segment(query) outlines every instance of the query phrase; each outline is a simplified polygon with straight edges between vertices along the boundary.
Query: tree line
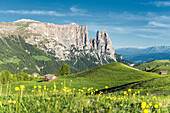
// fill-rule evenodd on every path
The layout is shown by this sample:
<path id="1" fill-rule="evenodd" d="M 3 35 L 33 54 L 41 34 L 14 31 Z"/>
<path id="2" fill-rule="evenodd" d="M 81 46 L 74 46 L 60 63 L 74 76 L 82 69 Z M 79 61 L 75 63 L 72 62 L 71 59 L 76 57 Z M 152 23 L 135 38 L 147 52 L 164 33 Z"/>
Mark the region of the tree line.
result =
<path id="1" fill-rule="evenodd" d="M 12 74 L 8 71 L 2 71 L 0 74 L 0 85 L 8 83 L 10 83 L 18 81 L 30 81 L 38 78 L 31 76 L 30 76 L 26 73 L 23 72 L 15 74 Z"/>

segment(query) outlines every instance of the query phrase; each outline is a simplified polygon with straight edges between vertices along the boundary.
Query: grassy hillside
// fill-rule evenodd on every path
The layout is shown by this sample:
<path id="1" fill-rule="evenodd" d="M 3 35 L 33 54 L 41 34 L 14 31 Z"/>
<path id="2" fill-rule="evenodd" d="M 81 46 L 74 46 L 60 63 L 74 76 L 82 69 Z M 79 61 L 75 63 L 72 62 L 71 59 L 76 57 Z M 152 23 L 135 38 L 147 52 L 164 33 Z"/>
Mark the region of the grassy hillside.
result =
<path id="1" fill-rule="evenodd" d="M 170 65 L 166 66 L 162 66 L 155 68 L 152 70 L 150 71 L 153 72 L 158 73 L 159 75 L 160 71 L 168 71 L 168 75 L 170 75 Z"/>
<path id="2" fill-rule="evenodd" d="M 132 85 L 132 88 L 140 90 L 138 89 L 141 89 L 146 92 L 148 92 L 153 94 L 164 95 L 162 94 L 166 95 L 170 95 L 170 76 L 165 76 L 167 77 L 163 77 L 149 81 L 144 82 L 137 84 L 136 83 L 133 87 Z"/>
<path id="3" fill-rule="evenodd" d="M 149 79 L 161 77 L 161 76 L 155 73 L 152 73 L 144 72 L 120 63 L 112 63 L 104 65 L 88 70 L 88 71 L 81 72 L 79 73 L 66 76 L 59 76 L 59 79 L 55 81 L 57 88 L 61 88 L 62 86 L 59 84 L 64 83 L 66 84 L 66 86 L 78 89 L 80 89 L 84 87 L 88 87 L 86 88 L 92 87 L 95 89 L 104 89 L 106 85 L 107 86 L 110 88 L 126 84 L 133 82 L 136 82 Z M 49 87 L 53 86 L 54 82 L 43 82 L 29 81 L 27 82 L 21 82 L 13 83 L 11 84 L 12 88 L 10 89 L 15 89 L 13 88 L 19 85 L 23 84 L 27 85 L 25 86 L 31 89 L 34 85 L 45 85 L 48 87 Z M 4 88 L 6 87 L 4 84 Z M 72 83 L 71 81 L 72 79 Z"/>
<path id="4" fill-rule="evenodd" d="M 141 70 L 144 70 L 148 65 L 152 68 L 154 68 L 158 66 L 163 66 L 170 65 L 170 60 L 156 60 L 148 62 L 147 62 L 139 65 L 134 67 Z"/>

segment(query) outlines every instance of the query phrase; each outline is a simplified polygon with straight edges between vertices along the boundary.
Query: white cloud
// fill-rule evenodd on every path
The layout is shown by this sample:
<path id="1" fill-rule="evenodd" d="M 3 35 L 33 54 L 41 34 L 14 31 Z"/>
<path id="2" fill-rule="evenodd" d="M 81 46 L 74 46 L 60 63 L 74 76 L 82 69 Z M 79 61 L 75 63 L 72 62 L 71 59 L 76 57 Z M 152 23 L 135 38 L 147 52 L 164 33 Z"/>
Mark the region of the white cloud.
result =
<path id="1" fill-rule="evenodd" d="M 53 11 L 38 10 L 34 10 L 30 11 L 26 10 L 0 10 L 0 13 L 8 14 L 12 13 L 10 14 L 24 14 L 39 15 L 48 15 L 60 17 L 65 16 L 89 16 L 89 14 L 87 14 L 87 11 L 82 9 L 79 9 L 75 6 L 74 6 L 70 8 L 71 12 L 72 13 L 64 13 Z"/>
<path id="2" fill-rule="evenodd" d="M 78 13 L 76 12 L 81 13 L 86 13 L 87 11 L 86 10 L 77 8 L 77 6 L 73 6 L 69 9 L 74 13 Z"/>
<path id="3" fill-rule="evenodd" d="M 137 36 L 144 38 L 153 39 L 159 39 L 161 37 L 157 36 L 151 35 L 137 34 Z"/>
<path id="4" fill-rule="evenodd" d="M 77 6 L 72 6 L 70 9 L 72 13 L 69 15 L 74 16 L 74 15 L 81 16 L 90 16 L 87 12 L 86 10 L 78 8 Z"/>
<path id="5" fill-rule="evenodd" d="M 146 5 L 150 5 L 151 4 L 156 6 L 157 7 L 166 7 L 170 6 L 170 1 L 154 1 L 156 2 L 143 3 L 142 4 Z"/>
<path id="6" fill-rule="evenodd" d="M 170 6 L 170 1 L 157 1 L 152 3 L 154 4 L 158 7 L 165 6 Z"/>
<path id="7" fill-rule="evenodd" d="M 147 24 L 150 25 L 151 25 L 155 27 L 166 27 L 166 28 L 170 27 L 170 25 L 166 24 L 159 23 L 157 22 L 152 21 Z"/>
<path id="8" fill-rule="evenodd" d="M 0 13 L 6 13 L 19 14 L 26 14 L 39 15 L 46 15 L 59 16 L 65 16 L 65 14 L 58 13 L 55 11 L 51 11 L 37 10 L 28 11 L 24 10 L 0 10 Z"/>

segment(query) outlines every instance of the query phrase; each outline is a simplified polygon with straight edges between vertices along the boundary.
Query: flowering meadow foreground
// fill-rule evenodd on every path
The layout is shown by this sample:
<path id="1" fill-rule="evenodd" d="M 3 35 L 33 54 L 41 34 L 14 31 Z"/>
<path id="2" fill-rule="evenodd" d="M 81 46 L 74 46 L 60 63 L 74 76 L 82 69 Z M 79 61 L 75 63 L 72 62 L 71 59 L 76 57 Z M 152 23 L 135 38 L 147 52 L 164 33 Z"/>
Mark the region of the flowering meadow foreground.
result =
<path id="1" fill-rule="evenodd" d="M 108 86 L 105 86 L 106 92 L 106 93 L 101 92 L 97 94 L 94 92 L 98 92 L 98 89 L 93 89 L 93 87 L 88 88 L 84 87 L 81 89 L 70 88 L 64 85 L 66 84 L 62 83 L 61 82 L 61 86 L 62 86 L 60 90 L 58 90 L 56 85 L 55 84 L 51 87 L 47 87 L 46 85 L 42 86 L 38 85 L 38 86 L 35 85 L 32 89 L 30 93 L 31 94 L 25 94 L 24 91 L 29 89 L 23 85 L 21 85 L 17 87 L 15 87 L 15 94 L 11 94 L 10 84 L 9 86 L 8 84 L 5 92 L 7 92 L 5 94 L 0 96 L 0 112 L 14 113 L 24 113 L 22 112 L 31 113 L 29 112 L 38 113 L 49 113 L 72 112 L 110 112 L 108 113 L 114 112 L 125 113 L 129 112 L 136 113 L 169 113 L 168 108 L 169 110 L 170 101 L 169 96 L 155 96 L 151 94 L 147 93 L 145 95 L 141 94 L 141 90 L 137 90 L 129 89 L 127 91 L 123 91 L 114 93 L 107 93 Z"/>

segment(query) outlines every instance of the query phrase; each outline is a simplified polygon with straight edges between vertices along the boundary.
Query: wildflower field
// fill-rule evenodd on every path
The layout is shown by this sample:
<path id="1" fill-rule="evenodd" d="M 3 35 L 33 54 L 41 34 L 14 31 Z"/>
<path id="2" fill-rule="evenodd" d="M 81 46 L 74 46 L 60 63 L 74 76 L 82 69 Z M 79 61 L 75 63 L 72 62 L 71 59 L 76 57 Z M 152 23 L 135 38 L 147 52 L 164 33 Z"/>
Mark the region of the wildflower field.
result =
<path id="1" fill-rule="evenodd" d="M 156 96 L 152 94 L 148 93 L 143 94 L 141 90 L 137 90 L 129 89 L 126 91 L 121 91 L 113 93 L 109 93 L 107 92 L 108 86 L 105 86 L 105 92 L 100 91 L 97 89 L 92 88 L 94 87 L 83 87 L 79 89 L 74 88 L 70 88 L 71 84 L 71 80 L 69 86 L 66 86 L 65 83 L 61 83 L 60 86 L 55 85 L 55 82 L 53 82 L 53 86 L 49 87 L 45 85 L 41 86 L 42 85 L 35 85 L 31 88 L 31 92 L 28 93 L 30 94 L 24 93 L 27 89 L 24 84 L 17 87 L 15 87 L 15 93 L 11 94 L 10 84 L 6 84 L 6 90 L 5 94 L 1 95 L 0 98 L 0 111 L 2 112 L 15 113 L 21 113 L 25 112 L 27 113 L 31 112 L 38 113 L 53 113 L 58 112 L 56 113 L 65 112 L 118 112 L 123 113 L 128 112 L 139 113 L 143 112 L 144 113 L 169 113 L 170 108 L 169 107 L 170 103 L 170 99 L 169 96 Z M 57 88 L 60 87 L 60 89 Z"/>
<path id="2" fill-rule="evenodd" d="M 31 113 L 29 112 L 38 113 L 52 113 L 71 112 L 75 112 L 108 113 L 106 112 L 115 113 L 170 113 L 170 76 L 161 76 L 157 74 L 153 73 L 149 73 L 127 67 L 122 64 L 115 63 L 111 63 L 106 65 L 100 66 L 87 71 L 76 74 L 65 76 L 59 76 L 58 80 L 49 82 L 40 82 L 36 80 L 30 81 L 19 81 L 5 84 L 0 87 L 0 112 L 4 113 Z"/>

